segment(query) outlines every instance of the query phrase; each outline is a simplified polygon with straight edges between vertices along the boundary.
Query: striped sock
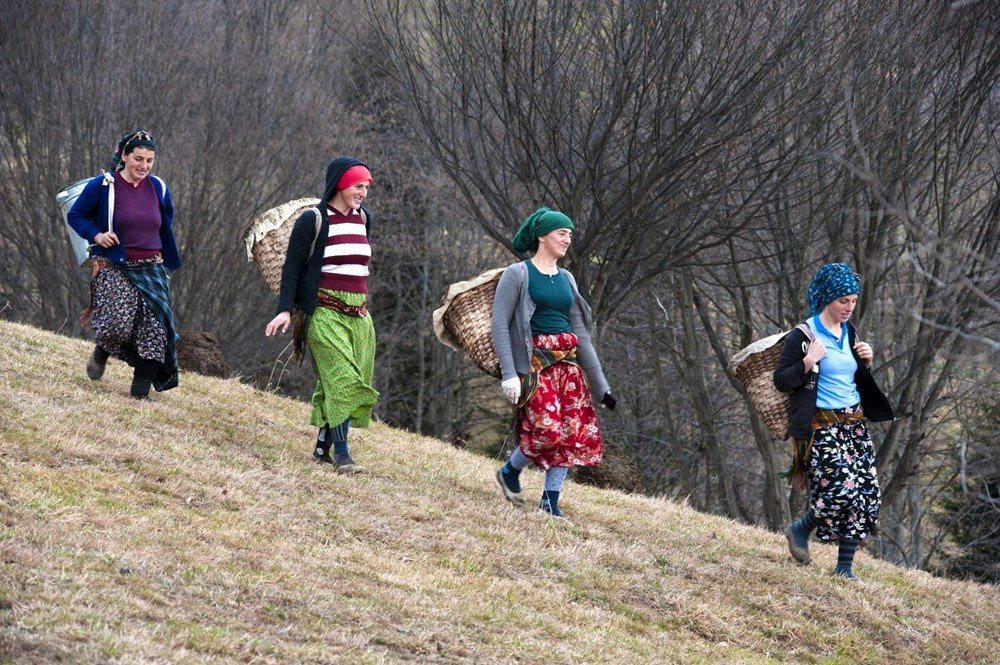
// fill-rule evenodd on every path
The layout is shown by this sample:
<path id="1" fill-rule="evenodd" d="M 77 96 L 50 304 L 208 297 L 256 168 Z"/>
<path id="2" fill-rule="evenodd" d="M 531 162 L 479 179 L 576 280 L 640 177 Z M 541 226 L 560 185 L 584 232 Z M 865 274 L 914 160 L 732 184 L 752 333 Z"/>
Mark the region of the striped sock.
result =
<path id="1" fill-rule="evenodd" d="M 840 539 L 839 543 L 837 564 L 834 572 L 850 577 L 853 576 L 852 566 L 856 551 L 860 541 Z"/>
<path id="2" fill-rule="evenodd" d="M 329 433 L 328 441 L 332 441 L 333 445 L 335 458 L 342 459 L 349 456 L 349 452 L 347 440 L 350 422 L 349 418 L 337 426 L 330 428 Z"/>
<path id="3" fill-rule="evenodd" d="M 812 509 L 810 509 L 805 514 L 798 522 L 800 529 L 806 533 L 810 533 L 818 526 L 818 522 Z"/>
<path id="4" fill-rule="evenodd" d="M 791 530 L 795 545 L 801 548 L 807 548 L 809 536 L 818 524 L 813 511 L 810 508 L 800 520 L 791 524 Z"/>

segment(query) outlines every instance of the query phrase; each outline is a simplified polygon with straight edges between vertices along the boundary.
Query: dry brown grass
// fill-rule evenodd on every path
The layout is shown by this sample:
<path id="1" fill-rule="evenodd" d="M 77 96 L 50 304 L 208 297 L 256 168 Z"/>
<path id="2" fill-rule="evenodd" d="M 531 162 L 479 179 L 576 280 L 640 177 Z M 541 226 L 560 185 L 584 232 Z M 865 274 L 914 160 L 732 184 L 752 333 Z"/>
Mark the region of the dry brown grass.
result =
<path id="1" fill-rule="evenodd" d="M 184 375 L 181 388 L 140 404 L 127 398 L 130 371 L 113 360 L 103 381 L 92 384 L 83 371 L 90 345 L 21 325 L 0 322 L 0 663 L 368 663 L 423 662 L 498 663 L 987 663 L 1000 659 L 1000 601 L 995 587 L 943 580 L 858 555 L 859 584 L 830 577 L 835 551 L 814 545 L 816 565 L 802 569 L 790 563 L 782 536 L 691 510 L 675 503 L 569 484 L 562 503 L 573 523 L 555 521 L 502 502 L 492 476 L 497 464 L 443 443 L 379 425 L 352 433 L 354 455 L 374 472 L 348 479 L 310 462 L 306 404 L 249 389 L 237 381 Z M 540 490 L 541 474 L 532 472 L 524 479 L 532 497 Z"/>

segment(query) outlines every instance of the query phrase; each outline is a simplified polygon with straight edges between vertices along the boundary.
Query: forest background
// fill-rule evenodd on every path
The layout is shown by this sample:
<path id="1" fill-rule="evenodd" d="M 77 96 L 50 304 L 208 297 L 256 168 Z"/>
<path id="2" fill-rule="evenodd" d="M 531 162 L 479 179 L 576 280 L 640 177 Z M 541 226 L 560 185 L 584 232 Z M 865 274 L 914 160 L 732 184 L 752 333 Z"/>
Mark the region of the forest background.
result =
<path id="1" fill-rule="evenodd" d="M 376 179 L 367 203 L 374 215 L 371 307 L 378 333 L 377 415 L 389 424 L 497 453 L 509 417 L 495 382 L 434 338 L 430 316 L 449 284 L 517 259 L 508 242 L 521 219 L 542 204 L 565 211 L 578 227 L 566 264 L 595 310 L 597 346 L 621 407 L 601 415 L 604 433 L 639 463 L 646 492 L 685 500 L 696 508 L 779 530 L 805 502 L 778 476 L 788 463 L 787 445 L 770 437 L 725 369 L 730 355 L 753 340 L 789 328 L 808 315 L 805 292 L 816 268 L 844 260 L 864 276 L 855 323 L 876 352 L 875 375 L 897 409 L 898 421 L 873 427 L 884 499 L 880 530 L 869 551 L 901 565 L 994 582 L 1000 581 L 1000 393 L 997 378 L 1000 312 L 1000 7 L 989 1 L 928 2 L 820 0 L 807 2 L 431 0 L 211 0 L 163 2 L 7 0 L 0 32 L 0 316 L 79 337 L 89 275 L 76 267 L 55 193 L 106 166 L 120 134 L 145 127 L 159 139 L 156 172 L 172 187 L 183 266 L 172 278 L 173 300 L 181 328 L 215 333 L 231 366 L 249 383 L 307 398 L 313 370 L 288 362 L 287 340 L 263 337 L 276 300 L 246 256 L 241 233 L 256 215 L 287 200 L 320 194 L 326 162 L 338 153 L 356 155 L 372 167 Z"/>

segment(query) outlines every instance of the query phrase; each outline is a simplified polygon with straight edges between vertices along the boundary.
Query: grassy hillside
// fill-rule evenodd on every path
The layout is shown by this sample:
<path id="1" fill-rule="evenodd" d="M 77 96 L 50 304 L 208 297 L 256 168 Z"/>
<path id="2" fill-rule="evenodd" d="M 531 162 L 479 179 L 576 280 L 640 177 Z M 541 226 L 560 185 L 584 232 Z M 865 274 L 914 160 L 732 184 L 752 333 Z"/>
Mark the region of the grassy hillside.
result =
<path id="1" fill-rule="evenodd" d="M 180 388 L 141 404 L 127 397 L 131 371 L 113 360 L 103 381 L 91 383 L 83 371 L 90 344 L 0 321 L 0 663 L 853 663 L 988 663 L 1000 658 L 1000 595 L 995 587 L 937 579 L 858 555 L 859 584 L 833 578 L 834 548 L 816 545 L 812 568 L 793 566 L 780 535 L 695 512 L 684 505 L 569 484 L 560 503 L 572 521 L 562 522 L 503 503 L 493 479 L 496 463 L 436 441 L 380 425 L 352 433 L 355 454 L 373 473 L 347 478 L 310 462 L 306 405 L 227 381 L 184 374 Z M 542 474 L 530 471 L 524 480 L 531 497 L 540 491 Z"/>

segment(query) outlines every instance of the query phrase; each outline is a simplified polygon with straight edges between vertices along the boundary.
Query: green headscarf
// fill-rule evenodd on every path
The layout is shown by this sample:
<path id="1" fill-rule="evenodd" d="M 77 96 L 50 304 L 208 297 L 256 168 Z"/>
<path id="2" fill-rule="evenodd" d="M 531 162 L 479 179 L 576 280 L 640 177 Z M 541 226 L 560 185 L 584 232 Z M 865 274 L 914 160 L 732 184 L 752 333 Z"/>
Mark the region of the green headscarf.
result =
<path id="1" fill-rule="evenodd" d="M 518 252 L 535 251 L 538 246 L 538 238 L 558 229 L 568 228 L 575 231 L 573 223 L 568 216 L 561 212 L 554 211 L 546 207 L 542 207 L 525 219 L 513 238 L 512 243 L 513 249 Z"/>

